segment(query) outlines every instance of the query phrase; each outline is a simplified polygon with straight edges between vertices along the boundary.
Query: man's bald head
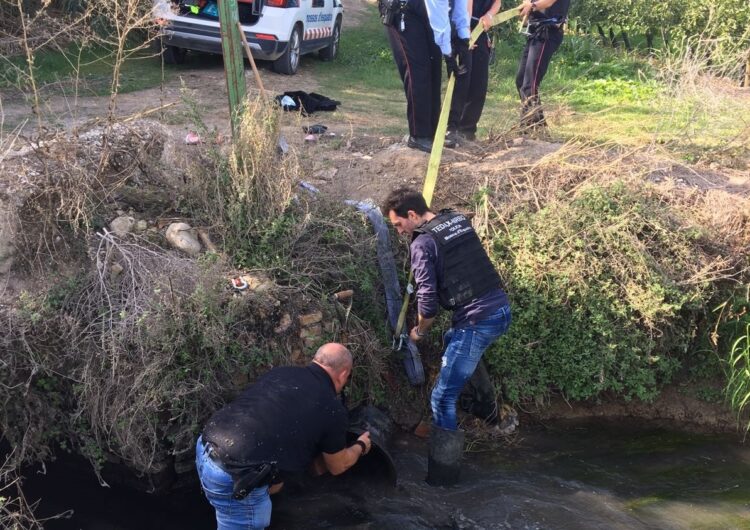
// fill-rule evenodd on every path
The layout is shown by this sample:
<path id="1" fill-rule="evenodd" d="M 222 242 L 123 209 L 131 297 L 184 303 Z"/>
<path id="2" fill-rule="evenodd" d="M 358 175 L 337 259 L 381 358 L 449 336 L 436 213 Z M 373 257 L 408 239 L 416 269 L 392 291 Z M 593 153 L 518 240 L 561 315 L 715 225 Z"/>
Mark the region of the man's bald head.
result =
<path id="1" fill-rule="evenodd" d="M 353 363 L 352 355 L 346 347 L 338 343 L 327 343 L 320 347 L 315 354 L 313 361 L 322 366 L 329 369 L 335 373 L 339 373 L 345 370 L 351 370 Z"/>

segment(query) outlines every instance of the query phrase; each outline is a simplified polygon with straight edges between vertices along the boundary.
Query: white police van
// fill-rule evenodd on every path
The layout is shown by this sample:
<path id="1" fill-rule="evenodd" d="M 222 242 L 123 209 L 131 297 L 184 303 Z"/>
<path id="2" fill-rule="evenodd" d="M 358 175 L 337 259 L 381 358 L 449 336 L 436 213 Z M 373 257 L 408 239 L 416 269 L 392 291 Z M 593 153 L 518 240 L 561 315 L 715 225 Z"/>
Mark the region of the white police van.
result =
<path id="1" fill-rule="evenodd" d="M 276 72 L 289 75 L 296 73 L 301 55 L 317 51 L 322 60 L 333 60 L 338 53 L 343 11 L 341 0 L 238 0 L 240 21 L 254 58 L 273 61 L 273 67 Z M 154 14 L 162 28 L 160 32 L 160 41 L 165 62 L 172 64 L 183 63 L 187 50 L 194 50 L 218 54 L 222 53 L 217 4 L 217 0 L 155 0 Z"/>

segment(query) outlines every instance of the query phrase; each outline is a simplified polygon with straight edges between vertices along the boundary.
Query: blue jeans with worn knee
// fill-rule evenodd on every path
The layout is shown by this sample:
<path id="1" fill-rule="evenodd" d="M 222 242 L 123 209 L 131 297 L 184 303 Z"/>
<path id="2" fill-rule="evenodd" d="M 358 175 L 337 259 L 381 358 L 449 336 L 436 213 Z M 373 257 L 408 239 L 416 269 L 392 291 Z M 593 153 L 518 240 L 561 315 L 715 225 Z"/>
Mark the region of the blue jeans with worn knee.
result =
<path id="1" fill-rule="evenodd" d="M 431 404 L 433 415 L 433 424 L 448 430 L 457 430 L 456 403 L 463 388 L 475 370 L 484 352 L 488 346 L 507 331 L 511 321 L 510 305 L 506 305 L 500 308 L 487 318 L 474 324 L 463 327 L 449 329 L 445 336 L 446 347 L 442 359 L 442 365 L 438 380 L 432 392 L 431 399 Z"/>
<path id="2" fill-rule="evenodd" d="M 233 491 L 233 484 L 231 476 L 221 468 L 217 462 L 210 458 L 209 452 L 199 436 L 196 446 L 196 467 L 204 493 L 215 510 L 218 530 L 258 530 L 266 528 L 270 525 L 272 505 L 267 486 L 260 487 L 252 490 L 248 496 L 241 500 L 234 499 L 232 495 Z"/>

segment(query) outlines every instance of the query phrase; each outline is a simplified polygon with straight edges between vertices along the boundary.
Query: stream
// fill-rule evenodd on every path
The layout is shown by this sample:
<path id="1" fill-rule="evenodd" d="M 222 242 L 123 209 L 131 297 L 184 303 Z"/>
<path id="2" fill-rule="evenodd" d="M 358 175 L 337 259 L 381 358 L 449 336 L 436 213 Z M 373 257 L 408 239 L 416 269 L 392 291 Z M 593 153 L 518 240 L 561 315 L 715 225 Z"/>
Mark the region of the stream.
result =
<path id="1" fill-rule="evenodd" d="M 632 423 L 558 423 L 549 427 L 523 428 L 518 436 L 496 447 L 469 446 L 460 486 L 436 489 L 425 484 L 427 442 L 408 434 L 397 435 L 390 448 L 400 476 L 394 489 L 361 474 L 317 479 L 312 487 L 291 486 L 275 497 L 271 529 L 504 529 L 750 529 L 750 447 L 739 442 L 738 437 L 691 434 Z M 27 490 L 29 499 L 41 499 L 39 513 L 50 514 L 72 508 L 71 517 L 47 522 L 45 529 L 145 530 L 214 529 L 212 510 L 198 489 L 190 488 L 163 497 L 99 486 L 90 468 L 61 463 L 48 466 L 47 474 L 28 473 Z"/>

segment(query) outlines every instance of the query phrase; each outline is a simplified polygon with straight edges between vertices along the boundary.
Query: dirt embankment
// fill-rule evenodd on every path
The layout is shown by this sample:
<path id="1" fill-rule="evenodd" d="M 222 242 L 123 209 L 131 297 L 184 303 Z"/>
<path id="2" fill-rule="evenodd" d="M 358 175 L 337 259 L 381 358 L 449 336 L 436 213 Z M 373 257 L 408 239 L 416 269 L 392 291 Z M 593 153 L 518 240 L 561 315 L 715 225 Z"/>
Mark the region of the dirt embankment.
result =
<path id="1" fill-rule="evenodd" d="M 750 176 L 739 171 L 689 166 L 669 158 L 666 154 L 645 149 L 636 151 L 602 149 L 589 145 L 565 144 L 511 136 L 486 139 L 461 149 L 445 151 L 435 199 L 436 207 L 452 206 L 473 211 L 476 191 L 502 181 L 509 181 L 542 165 L 563 161 L 583 174 L 613 163 L 627 168 L 628 176 L 677 195 L 700 194 L 717 205 L 714 222 L 719 223 L 728 211 L 749 210 Z M 122 159 L 122 167 L 135 167 L 140 172 L 118 191 L 105 223 L 120 215 L 135 215 L 157 231 L 167 227 L 159 225 L 160 209 L 168 212 L 180 192 L 179 171 L 200 160 L 201 145 L 185 145 L 185 135 L 196 127 L 185 118 L 186 109 L 181 101 L 183 86 L 197 102 L 206 125 L 226 136 L 229 121 L 224 75 L 220 61 L 208 58 L 196 62 L 194 67 L 164 86 L 123 95 L 118 99 L 117 115 L 130 117 L 171 102 L 175 107 L 149 115 L 158 122 L 164 155 L 159 163 L 169 180 L 150 187 L 140 185 L 154 175 L 147 161 Z M 300 126 L 317 120 L 288 114 L 284 116 L 282 132 L 305 167 L 303 178 L 333 198 L 379 201 L 392 187 L 399 184 L 422 185 L 429 155 L 406 148 L 402 138 L 374 135 L 363 123 L 377 123 L 378 116 L 360 116 L 356 127 L 337 122 L 329 129 L 336 134 L 306 143 Z M 533 413 L 542 418 L 596 416 L 635 416 L 701 424 L 710 429 L 733 430 L 735 420 L 723 407 L 708 405 L 669 387 L 654 404 L 610 402 L 567 404 L 558 401 Z M 75 99 L 51 98 L 45 105 L 50 115 L 58 115 L 63 126 L 87 131 L 92 120 L 105 116 L 109 98 L 83 97 Z M 38 143 L 30 148 L 28 161 L 23 161 L 24 151 L 31 147 L 19 137 L 7 143 L 2 187 L 15 202 L 24 196 L 15 192 L 25 187 L 24 166 L 33 169 L 47 148 Z M 11 273 L 13 237 L 4 222 L 0 231 L 0 286 L 7 300 L 32 287 L 34 279 Z M 273 95 L 290 89 L 313 91 L 318 86 L 315 77 L 303 69 L 294 77 L 279 76 L 262 67 L 266 89 Z M 29 118 L 29 107 L 17 101 L 3 107 L 7 123 L 22 123 Z M 346 27 L 354 30 L 365 5 L 357 2 L 347 7 Z M 541 178 L 535 184 L 542 187 L 556 185 Z M 623 174 L 612 170 L 607 178 L 622 178 Z M 44 249 L 54 251 L 55 237 L 52 233 L 52 246 Z M 112 179 L 118 175 L 115 163 Z M 0 218 L 6 211 L 0 204 Z"/>

